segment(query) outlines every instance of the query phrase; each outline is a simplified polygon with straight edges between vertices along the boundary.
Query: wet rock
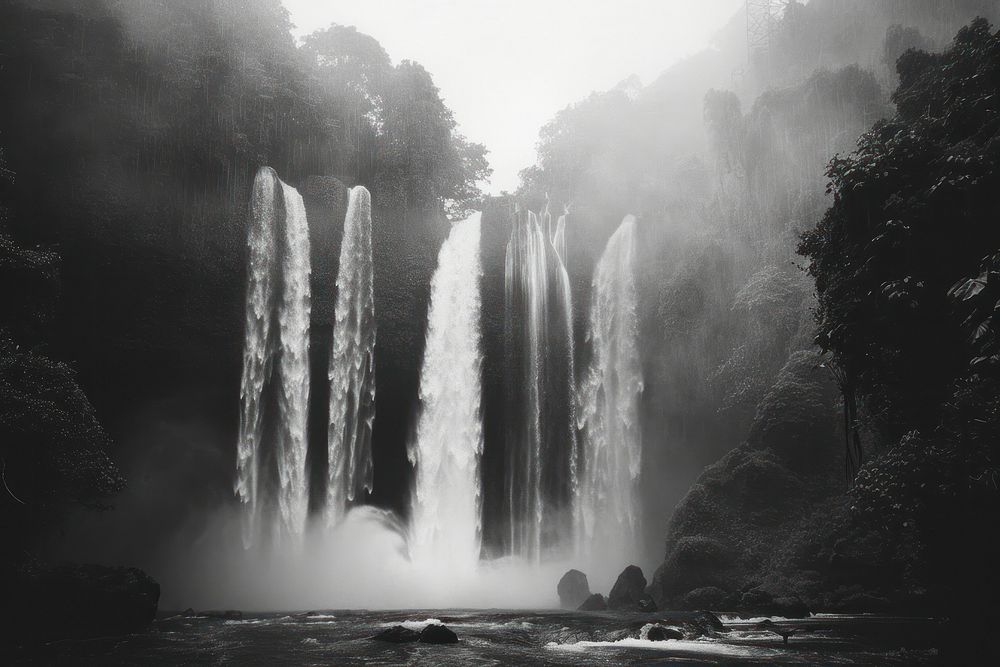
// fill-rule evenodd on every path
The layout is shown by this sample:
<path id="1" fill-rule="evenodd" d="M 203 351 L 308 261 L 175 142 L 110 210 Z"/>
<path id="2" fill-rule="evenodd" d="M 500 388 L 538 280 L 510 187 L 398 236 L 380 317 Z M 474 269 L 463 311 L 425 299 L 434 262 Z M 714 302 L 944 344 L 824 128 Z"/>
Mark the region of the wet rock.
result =
<path id="1" fill-rule="evenodd" d="M 696 622 L 707 630 L 720 632 L 726 630 L 725 626 L 719 618 L 713 612 L 705 610 L 697 612 Z"/>
<path id="2" fill-rule="evenodd" d="M 609 595 L 607 604 L 610 609 L 623 610 L 639 610 L 641 601 L 645 595 L 645 590 L 647 586 L 647 582 L 640 568 L 634 565 L 628 565 L 619 576 Z"/>
<path id="3" fill-rule="evenodd" d="M 454 632 L 445 626 L 440 624 L 432 624 L 425 627 L 418 636 L 421 643 L 436 644 L 450 644 L 458 642 L 458 637 Z"/>
<path id="4" fill-rule="evenodd" d="M 788 645 L 788 640 L 791 635 L 795 634 L 796 629 L 778 625 L 769 619 L 759 622 L 756 627 L 761 630 L 765 630 L 773 633 L 781 637 L 784 645 Z"/>
<path id="5" fill-rule="evenodd" d="M 578 608 L 579 611 L 601 611 L 606 610 L 608 606 L 603 595 L 596 593 L 589 596 Z"/>
<path id="6" fill-rule="evenodd" d="M 557 590 L 562 608 L 571 609 L 579 608 L 582 603 L 590 596 L 590 591 L 587 576 L 579 570 L 571 569 L 565 573 L 559 581 L 557 586 Z"/>
<path id="7" fill-rule="evenodd" d="M 315 611 L 300 612 L 302 613 L 293 614 L 292 617 L 297 620 L 304 620 L 309 618 L 314 617 L 319 615 L 319 613 Z"/>
<path id="8" fill-rule="evenodd" d="M 421 640 L 421 633 L 407 628 L 401 625 L 396 625 L 377 634 L 369 638 L 375 641 L 379 641 L 391 643 L 403 643 L 416 642 Z"/>
<path id="9" fill-rule="evenodd" d="M 639 632 L 635 630 L 622 629 L 624 630 L 607 631 L 595 633 L 595 637 L 591 638 L 595 641 L 610 642 L 616 642 L 625 639 L 631 639 L 638 638 Z"/>
<path id="10" fill-rule="evenodd" d="M 638 609 L 642 612 L 649 613 L 657 611 L 658 607 L 654 599 L 649 594 L 644 594 L 639 601 Z"/>
<path id="11" fill-rule="evenodd" d="M 655 624 L 646 631 L 646 639 L 650 641 L 657 641 L 676 640 L 684 638 L 684 634 L 679 628 L 664 626 L 659 624 Z"/>

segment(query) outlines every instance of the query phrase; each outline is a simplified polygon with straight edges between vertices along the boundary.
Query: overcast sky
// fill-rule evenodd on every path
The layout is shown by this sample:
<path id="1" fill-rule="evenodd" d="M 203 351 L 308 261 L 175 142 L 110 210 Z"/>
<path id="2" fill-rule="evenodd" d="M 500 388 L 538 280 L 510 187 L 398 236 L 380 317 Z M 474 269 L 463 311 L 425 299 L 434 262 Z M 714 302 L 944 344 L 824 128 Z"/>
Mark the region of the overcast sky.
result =
<path id="1" fill-rule="evenodd" d="M 561 109 L 595 91 L 608 89 L 635 72 L 646 85 L 675 61 L 701 50 L 742 4 L 741 0 L 416 0 L 283 0 L 296 26 L 295 33 L 298 37 L 335 23 L 354 26 L 379 40 L 395 64 L 404 59 L 416 60 L 430 72 L 445 101 L 453 111 L 463 135 L 487 146 L 494 174 L 487 190 L 493 193 L 516 188 L 519 170 L 534 163 L 538 130 Z"/>

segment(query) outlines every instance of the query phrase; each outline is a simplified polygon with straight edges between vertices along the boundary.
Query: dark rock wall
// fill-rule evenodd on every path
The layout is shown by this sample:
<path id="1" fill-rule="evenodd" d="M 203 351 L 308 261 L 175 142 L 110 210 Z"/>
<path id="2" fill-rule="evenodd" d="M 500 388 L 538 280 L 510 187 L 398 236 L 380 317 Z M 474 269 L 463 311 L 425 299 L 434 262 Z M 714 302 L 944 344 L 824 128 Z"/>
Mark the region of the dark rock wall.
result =
<path id="1" fill-rule="evenodd" d="M 493 197 L 484 202 L 481 239 L 482 281 L 483 393 L 484 452 L 482 464 L 484 496 L 484 554 L 497 555 L 502 552 L 506 537 L 503 533 L 507 525 L 503 520 L 508 514 L 504 497 L 505 427 L 507 420 L 505 400 L 505 359 L 504 344 L 505 289 L 504 282 L 506 249 L 515 217 L 515 200 L 511 197 Z M 611 214 L 588 207 L 579 207 L 568 214 L 566 226 L 567 267 L 573 302 L 573 335 L 575 343 L 575 368 L 577 381 L 585 371 L 589 357 L 586 335 L 589 318 L 591 286 L 594 270 L 608 240 L 617 228 L 625 214 Z M 560 210 L 557 206 L 552 209 L 553 217 L 558 218 Z M 541 210 L 537 202 L 530 205 L 531 210 Z"/>
<path id="2" fill-rule="evenodd" d="M 308 463 L 310 474 L 310 509 L 317 512 L 324 502 L 328 459 L 327 444 L 329 390 L 328 371 L 335 317 L 336 283 L 349 191 L 346 185 L 332 177 L 313 176 L 305 180 L 300 189 L 307 211 L 310 233 L 311 276 L 310 381 L 310 399 L 308 425 L 309 437 Z"/>
<path id="3" fill-rule="evenodd" d="M 431 281 L 436 268 L 438 252 L 449 230 L 448 221 L 437 211 L 411 210 L 402 205 L 385 205 L 377 188 L 372 193 L 374 283 L 376 328 L 376 404 L 373 431 L 374 488 L 370 497 L 357 502 L 371 502 L 404 514 L 408 512 L 411 469 L 405 450 L 414 432 Z M 311 477 L 311 508 L 320 508 L 325 492 L 329 390 L 328 369 L 335 318 L 336 283 L 349 189 L 334 177 L 311 176 L 300 185 L 309 218 L 312 267 L 312 312 L 310 361 L 311 375 L 309 430 L 309 458 Z"/>
<path id="4" fill-rule="evenodd" d="M 431 283 L 441 245 L 450 228 L 445 218 L 437 212 L 408 210 L 401 207 L 384 208 L 379 205 L 378 191 L 373 193 L 373 243 L 375 308 L 377 325 L 375 358 L 376 376 L 376 409 L 373 434 L 374 478 L 373 503 L 405 513 L 409 511 L 411 468 L 406 456 L 406 448 L 415 431 L 418 402 L 419 375 L 422 363 Z"/>
<path id="5" fill-rule="evenodd" d="M 496 197 L 487 200 L 483 209 L 481 225 L 481 264 L 483 273 L 481 286 L 481 333 L 484 358 L 482 368 L 482 409 L 484 440 L 484 451 L 481 466 L 483 488 L 484 538 L 484 553 L 498 556 L 504 543 L 503 526 L 494 519 L 507 516 L 504 495 L 505 431 L 504 366 L 504 312 L 505 304 L 504 281 L 505 254 L 514 218 L 514 199 Z"/>

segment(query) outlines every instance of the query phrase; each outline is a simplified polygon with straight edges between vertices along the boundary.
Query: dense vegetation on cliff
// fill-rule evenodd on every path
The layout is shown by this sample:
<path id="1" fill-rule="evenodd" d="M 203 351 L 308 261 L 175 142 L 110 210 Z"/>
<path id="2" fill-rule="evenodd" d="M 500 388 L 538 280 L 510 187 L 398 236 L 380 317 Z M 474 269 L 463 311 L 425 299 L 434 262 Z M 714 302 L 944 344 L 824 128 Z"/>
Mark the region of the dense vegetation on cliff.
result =
<path id="1" fill-rule="evenodd" d="M 49 249 L 24 247 L 15 242 L 8 231 L 8 211 L 0 199 L 0 464 L 3 487 L 0 498 L 0 531 L 4 536 L 0 553 L 0 568 L 5 569 L 23 560 L 27 547 L 69 507 L 76 505 L 96 506 L 123 487 L 125 481 L 109 455 L 109 441 L 71 367 L 50 357 L 46 345 L 60 290 L 59 256 Z M 6 196 L 16 174 L 7 167 L 0 148 L 0 197 Z"/>
<path id="2" fill-rule="evenodd" d="M 959 31 L 951 47 L 938 55 L 910 49 L 898 59 L 898 86 L 892 97 L 897 112 L 862 135 L 854 152 L 833 158 L 828 167 L 832 203 L 817 226 L 803 234 L 799 248 L 817 285 L 817 351 L 801 357 L 794 374 L 791 360 L 760 404 L 746 443 L 706 470 L 676 510 L 669 526 L 666 560 L 654 579 L 653 590 L 665 604 L 768 607 L 782 613 L 808 607 L 852 611 L 946 611 L 965 628 L 987 628 L 994 615 L 989 602 L 999 585 L 995 570 L 999 541 L 980 519 L 1000 511 L 996 444 L 1000 427 L 997 408 L 996 285 L 1000 172 L 1000 35 L 982 18 Z M 835 444 L 830 400 L 809 387 L 818 380 L 835 380 L 842 396 L 847 450 Z M 840 466 L 846 461 L 850 490 L 846 493 Z"/>
<path id="3" fill-rule="evenodd" d="M 896 86 L 895 59 L 910 46 L 944 48 L 960 26 L 979 14 L 998 18 L 995 3 L 967 0 L 946 3 L 849 0 L 845 2 L 791 3 L 775 26 L 771 46 L 746 62 L 745 23 L 735 21 L 722 32 L 717 47 L 675 65 L 646 87 L 632 79 L 565 108 L 540 132 L 537 163 L 523 171 L 520 197 L 539 206 L 546 191 L 554 201 L 571 202 L 569 272 L 577 271 L 574 301 L 585 313 L 590 276 L 585 273 L 588 256 L 571 257 L 578 246 L 599 247 L 626 213 L 639 215 L 645 389 L 643 423 L 648 465 L 661 473 L 646 479 L 644 497 L 667 515 L 703 467 L 715 461 L 746 436 L 761 401 L 792 354 L 813 346 L 813 288 L 795 251 L 800 234 L 816 225 L 828 204 L 824 171 L 831 156 L 852 151 L 860 134 L 893 112 L 889 93 Z"/>
<path id="4" fill-rule="evenodd" d="M 612 226 L 626 212 L 638 213 L 644 238 L 643 287 L 647 376 L 644 456 L 661 462 L 650 485 L 688 490 L 694 467 L 710 463 L 683 499 L 651 490 L 677 505 L 668 528 L 665 561 L 651 587 L 661 605 L 799 611 L 807 605 L 848 610 L 953 609 L 978 581 L 995 590 L 993 538 L 976 519 L 997 510 L 995 330 L 997 108 L 996 35 L 983 19 L 955 31 L 979 14 L 996 21 L 998 8 L 991 2 L 814 2 L 788 5 L 768 50 L 703 98 L 702 138 L 683 111 L 694 74 L 729 74 L 707 54 L 680 64 L 645 89 L 632 80 L 566 108 L 541 132 L 538 163 L 523 172 L 521 196 L 538 201 L 545 190 L 573 204 L 570 231 L 586 230 L 597 216 Z M 717 59 L 733 58 L 722 44 Z"/>
<path id="5" fill-rule="evenodd" d="M 861 468 L 853 493 L 852 517 L 911 547 L 904 565 L 916 580 L 956 608 L 974 586 L 994 593 L 1000 584 L 994 565 L 1000 552 L 997 537 L 976 518 L 996 515 L 1000 502 L 997 443 L 1000 439 L 998 331 L 996 325 L 1000 204 L 996 195 L 1000 182 L 1000 32 L 981 19 L 960 30 L 951 48 L 940 54 L 908 50 L 898 61 L 899 86 L 892 97 L 898 112 L 862 136 L 856 152 L 833 160 L 828 170 L 834 202 L 818 226 L 804 236 L 799 250 L 808 257 L 819 297 L 817 343 L 829 353 L 847 404 L 855 407 L 850 428 L 871 433 L 873 459 Z"/>

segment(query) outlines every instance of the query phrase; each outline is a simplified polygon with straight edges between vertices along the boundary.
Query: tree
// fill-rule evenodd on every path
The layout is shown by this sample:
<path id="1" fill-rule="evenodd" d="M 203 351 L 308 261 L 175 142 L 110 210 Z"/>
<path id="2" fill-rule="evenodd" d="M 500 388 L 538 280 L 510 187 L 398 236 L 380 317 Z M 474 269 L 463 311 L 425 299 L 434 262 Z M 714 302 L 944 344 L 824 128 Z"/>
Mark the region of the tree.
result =
<path id="1" fill-rule="evenodd" d="M 972 352 L 948 292 L 955 284 L 979 273 L 985 249 L 991 253 L 1000 245 L 1000 231 L 995 224 L 1000 208 L 995 192 L 1000 183 L 1000 39 L 984 20 L 978 20 L 959 32 L 952 47 L 938 56 L 911 50 L 898 59 L 900 85 L 892 97 L 899 111 L 894 119 L 878 123 L 860 139 L 856 153 L 831 160 L 828 171 L 834 202 L 816 229 L 804 235 L 798 250 L 811 260 L 809 272 L 815 279 L 819 298 L 817 342 L 831 353 L 847 395 L 857 394 L 875 430 L 887 440 L 896 440 L 911 429 L 932 427 L 940 421 L 954 381 L 968 373 Z"/>
<path id="2" fill-rule="evenodd" d="M 443 103 L 429 73 L 418 63 L 403 60 L 392 72 L 383 91 L 382 123 L 377 142 L 379 170 L 375 185 L 391 199 L 415 207 L 427 207 L 442 202 L 458 211 L 466 209 L 481 196 L 477 184 L 491 173 L 485 158 L 486 152 L 483 146 L 469 142 L 456 132 L 456 123 L 451 112 Z"/>

